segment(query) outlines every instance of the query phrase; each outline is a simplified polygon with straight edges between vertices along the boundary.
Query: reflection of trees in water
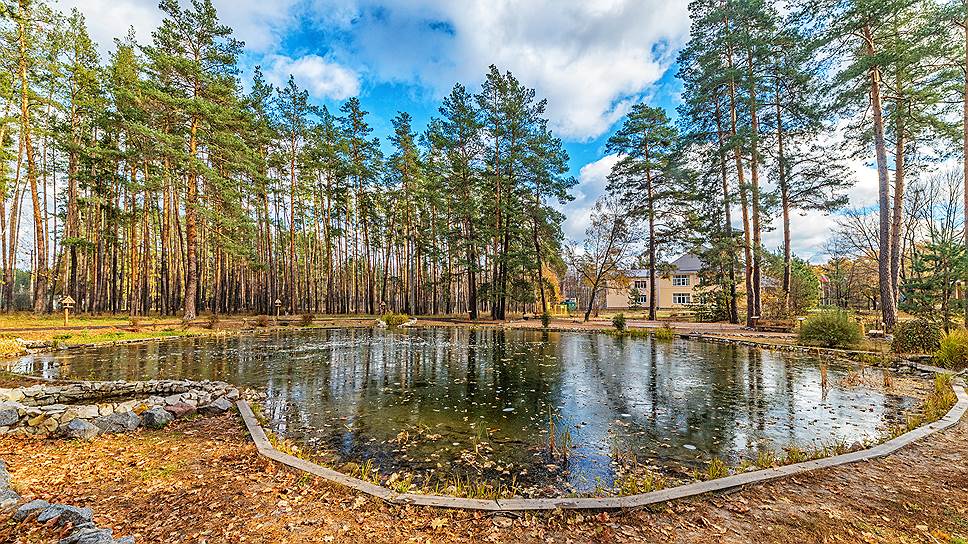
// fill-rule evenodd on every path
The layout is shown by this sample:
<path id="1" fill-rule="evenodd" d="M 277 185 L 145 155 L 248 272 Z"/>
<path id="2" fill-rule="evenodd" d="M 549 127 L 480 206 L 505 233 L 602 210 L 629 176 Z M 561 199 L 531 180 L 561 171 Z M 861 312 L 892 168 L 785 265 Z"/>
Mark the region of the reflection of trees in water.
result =
<path id="1" fill-rule="evenodd" d="M 676 341 L 669 342 L 595 334 L 448 328 L 404 331 L 377 331 L 358 329 L 276 331 L 232 337 L 183 339 L 66 354 L 38 355 L 22 358 L 15 367 L 68 377 L 103 379 L 185 378 L 220 379 L 266 391 L 266 414 L 287 434 L 325 441 L 349 456 L 387 456 L 394 446 L 382 442 L 423 424 L 444 439 L 417 447 L 412 457 L 457 455 L 450 443 L 468 441 L 480 424 L 497 430 L 493 444 L 502 455 L 531 458 L 528 448 L 544 444 L 548 417 L 557 406 L 570 424 L 588 423 L 573 433 L 577 447 L 590 454 L 609 455 L 616 440 L 641 454 L 686 459 L 701 455 L 730 457 L 761 437 L 773 441 L 775 447 L 832 433 L 824 417 L 851 419 L 861 430 L 874 428 L 884 416 L 908 405 L 906 399 L 869 395 L 863 400 L 874 412 L 852 406 L 863 393 L 834 391 L 821 407 L 816 365 L 802 358 L 732 346 Z M 807 417 L 821 419 L 815 427 L 807 427 Z M 695 445 L 698 451 L 685 450 L 684 444 Z"/>

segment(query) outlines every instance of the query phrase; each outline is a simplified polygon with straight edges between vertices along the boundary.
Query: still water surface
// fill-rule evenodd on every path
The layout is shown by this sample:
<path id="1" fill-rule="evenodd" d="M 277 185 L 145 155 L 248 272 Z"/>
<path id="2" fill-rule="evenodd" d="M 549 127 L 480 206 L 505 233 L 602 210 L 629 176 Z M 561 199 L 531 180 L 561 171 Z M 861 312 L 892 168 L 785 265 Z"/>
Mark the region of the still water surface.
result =
<path id="1" fill-rule="evenodd" d="M 178 339 L 73 352 L 26 356 L 16 362 L 13 370 L 55 378 L 110 380 L 167 378 L 218 379 L 264 392 L 263 410 L 273 431 L 330 455 L 335 462 L 360 462 L 371 458 L 382 474 L 412 470 L 423 478 L 460 473 L 521 482 L 540 488 L 582 492 L 612 481 L 617 459 L 633 454 L 641 462 L 669 471 L 701 467 L 716 456 L 734 464 L 761 448 L 805 447 L 872 438 L 914 403 L 914 399 L 884 394 L 861 387 L 821 389 L 818 361 L 807 356 L 684 340 L 656 341 L 595 333 L 443 328 L 394 331 L 359 329 L 309 329 L 223 337 Z M 566 468 L 547 454 L 550 421 L 554 422 L 557 444 L 566 441 L 565 430 L 570 434 L 571 459 Z M 848 369 L 830 367 L 828 382 L 835 385 Z"/>

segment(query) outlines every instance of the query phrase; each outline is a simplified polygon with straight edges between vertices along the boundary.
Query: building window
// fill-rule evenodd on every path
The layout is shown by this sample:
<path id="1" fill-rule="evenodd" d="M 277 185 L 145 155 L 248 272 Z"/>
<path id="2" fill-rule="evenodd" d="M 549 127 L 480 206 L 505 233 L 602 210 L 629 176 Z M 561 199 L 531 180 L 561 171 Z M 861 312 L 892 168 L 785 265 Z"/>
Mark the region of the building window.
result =
<path id="1" fill-rule="evenodd" d="M 672 281 L 672 286 L 689 286 L 690 284 L 688 275 L 674 275 Z"/>
<path id="2" fill-rule="evenodd" d="M 647 304 L 648 302 L 648 296 L 646 295 L 639 295 L 637 298 L 637 303 L 641 305 Z"/>
<path id="3" fill-rule="evenodd" d="M 648 287 L 648 282 L 644 280 L 635 280 L 634 285 L 635 289 L 647 289 Z"/>
<path id="4" fill-rule="evenodd" d="M 672 302 L 675 304 L 691 304 L 691 295 L 688 293 L 674 293 L 672 297 Z"/>

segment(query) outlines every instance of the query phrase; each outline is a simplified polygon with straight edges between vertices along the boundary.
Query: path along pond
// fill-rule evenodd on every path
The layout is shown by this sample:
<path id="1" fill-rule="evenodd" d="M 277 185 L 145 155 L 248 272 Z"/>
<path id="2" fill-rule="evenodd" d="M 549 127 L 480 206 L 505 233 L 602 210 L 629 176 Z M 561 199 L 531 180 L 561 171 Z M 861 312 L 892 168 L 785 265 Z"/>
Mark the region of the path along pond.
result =
<path id="1" fill-rule="evenodd" d="M 224 380 L 265 394 L 261 406 L 271 431 L 316 452 L 337 467 L 358 467 L 370 460 L 381 475 L 411 474 L 424 486 L 458 477 L 501 482 L 539 496 L 608 488 L 629 460 L 675 477 L 703 467 L 715 457 L 735 465 L 762 450 L 780 451 L 791 445 L 806 448 L 873 440 L 918 402 L 913 398 L 883 393 L 867 387 L 837 387 L 850 368 L 830 364 L 827 391 L 822 388 L 819 360 L 808 356 L 680 339 L 665 341 L 597 333 L 453 328 L 391 330 L 361 329 L 305 329 L 182 339 L 26 356 L 15 362 L 11 370 L 53 378 L 98 380 L 176 378 Z M 568 449 L 568 463 L 549 453 L 549 436 L 553 433 L 556 450 Z"/>

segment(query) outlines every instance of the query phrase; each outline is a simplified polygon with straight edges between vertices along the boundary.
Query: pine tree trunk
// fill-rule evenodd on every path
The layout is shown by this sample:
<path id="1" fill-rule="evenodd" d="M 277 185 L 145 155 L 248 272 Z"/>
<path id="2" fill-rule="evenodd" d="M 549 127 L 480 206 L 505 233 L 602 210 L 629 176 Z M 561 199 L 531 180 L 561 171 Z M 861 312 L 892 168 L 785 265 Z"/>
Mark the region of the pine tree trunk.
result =
<path id="1" fill-rule="evenodd" d="M 879 248 L 878 257 L 879 291 L 881 310 L 884 325 L 887 330 L 893 330 L 896 320 L 896 308 L 893 289 L 891 266 L 891 230 L 890 183 L 888 177 L 888 171 L 880 86 L 880 71 L 875 64 L 869 68 L 875 148 L 879 187 Z M 865 26 L 863 32 L 868 56 L 875 56 L 875 46 L 870 26 Z"/>
<path id="2" fill-rule="evenodd" d="M 895 129 L 896 133 L 895 152 L 895 171 L 891 231 L 891 257 L 890 255 L 892 292 L 895 302 L 899 299 L 899 287 L 902 253 L 901 234 L 903 219 L 903 203 L 905 187 L 905 145 L 906 139 L 903 109 L 904 105 L 904 89 L 900 74 L 898 71 L 895 91 L 897 95 Z"/>
<path id="3" fill-rule="evenodd" d="M 37 178 L 37 172 L 32 141 L 29 93 L 28 65 L 27 60 L 28 53 L 26 38 L 30 21 L 28 0 L 20 0 L 20 27 L 18 31 L 18 40 L 20 49 L 19 68 L 21 99 L 21 131 L 20 136 L 23 142 L 27 163 L 27 178 L 31 193 L 33 211 L 36 259 L 36 272 L 33 299 L 33 311 L 38 314 L 45 311 L 47 293 L 46 240 L 43 217 L 44 210 L 40 201 Z"/>
<path id="4" fill-rule="evenodd" d="M 723 130 L 719 95 L 715 101 L 715 110 L 717 130 L 717 142 L 720 165 L 723 196 L 724 226 L 724 231 L 728 237 L 730 251 L 735 247 L 731 215 L 731 202 L 729 190 L 726 156 L 723 151 L 724 147 Z M 729 264 L 727 268 L 729 287 L 728 311 L 730 323 L 734 324 L 738 323 L 738 307 L 736 283 L 736 256 L 731 253 L 729 257 Z"/>
<path id="5" fill-rule="evenodd" d="M 962 67 L 964 77 L 963 82 L 963 126 L 962 130 L 963 144 L 963 175 L 964 179 L 963 188 L 964 239 L 965 247 L 968 248 L 968 17 L 961 23 L 964 35 L 964 63 Z M 968 277 L 963 277 L 962 282 L 962 300 L 964 316 L 964 325 L 968 329 Z M 963 3 L 963 7 L 968 13 L 968 0 Z"/>
<path id="6" fill-rule="evenodd" d="M 197 251 L 198 238 L 197 227 L 198 183 L 194 162 L 189 168 L 186 199 L 185 204 L 185 243 L 186 247 L 185 272 L 184 318 L 187 322 L 197 317 L 198 272 Z M 189 158 L 190 162 L 196 160 L 198 118 L 193 118 L 190 131 Z"/>
<path id="7" fill-rule="evenodd" d="M 775 79 L 776 88 L 775 97 L 776 119 L 777 155 L 777 168 L 781 198 L 783 222 L 783 276 L 782 285 L 784 300 L 784 312 L 789 317 L 791 301 L 792 251 L 791 244 L 790 219 L 789 183 L 787 178 L 786 159 L 784 145 L 784 133 L 782 119 L 780 80 L 778 67 Z"/>

